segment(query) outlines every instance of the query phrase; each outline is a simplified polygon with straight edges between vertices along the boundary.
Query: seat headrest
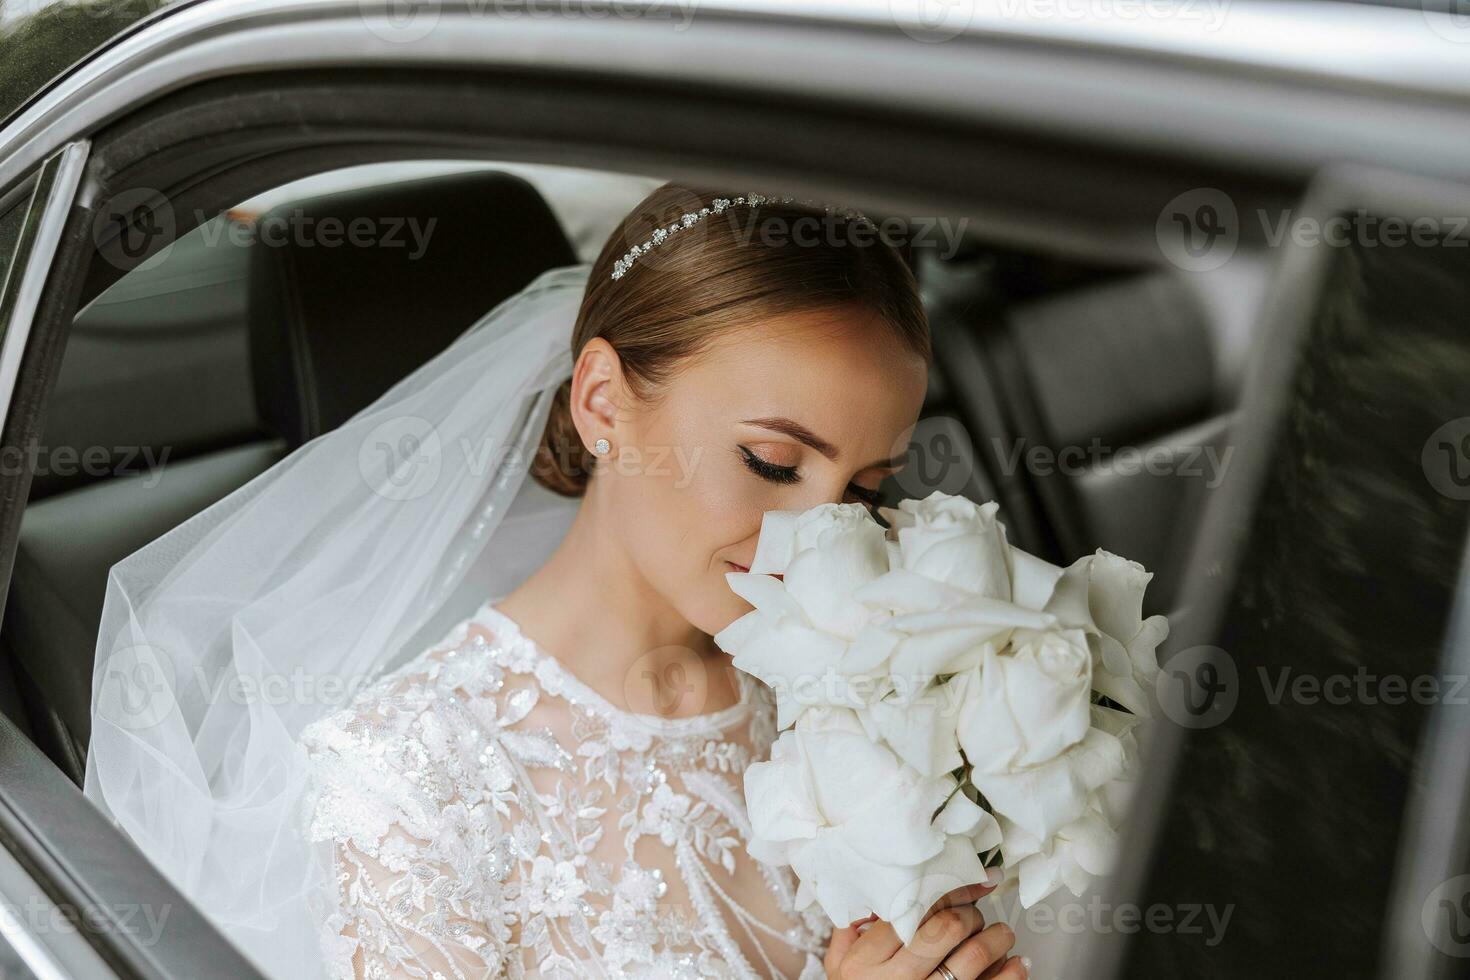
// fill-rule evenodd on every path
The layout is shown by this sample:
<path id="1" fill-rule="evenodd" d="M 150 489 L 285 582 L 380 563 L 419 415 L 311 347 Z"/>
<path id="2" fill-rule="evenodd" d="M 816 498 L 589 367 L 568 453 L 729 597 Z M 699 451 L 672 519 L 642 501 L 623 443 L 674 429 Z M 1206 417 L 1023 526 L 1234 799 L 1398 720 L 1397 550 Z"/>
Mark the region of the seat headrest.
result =
<path id="1" fill-rule="evenodd" d="M 1093 436 L 1115 446 L 1135 438 L 1151 436 L 1198 421 L 1212 413 L 1214 400 L 1214 355 L 1209 322 L 1196 294 L 1175 275 L 1156 273 L 1118 280 L 1013 307 L 1010 313 L 1011 330 L 1052 445 L 1088 445 Z"/>
<path id="2" fill-rule="evenodd" d="M 258 412 L 264 425 L 293 448 L 338 426 L 445 347 L 487 312 L 547 269 L 577 262 L 572 247 L 544 199 L 525 179 L 496 171 L 476 171 L 345 191 L 278 205 L 257 219 L 250 259 L 248 311 L 252 375 Z"/>

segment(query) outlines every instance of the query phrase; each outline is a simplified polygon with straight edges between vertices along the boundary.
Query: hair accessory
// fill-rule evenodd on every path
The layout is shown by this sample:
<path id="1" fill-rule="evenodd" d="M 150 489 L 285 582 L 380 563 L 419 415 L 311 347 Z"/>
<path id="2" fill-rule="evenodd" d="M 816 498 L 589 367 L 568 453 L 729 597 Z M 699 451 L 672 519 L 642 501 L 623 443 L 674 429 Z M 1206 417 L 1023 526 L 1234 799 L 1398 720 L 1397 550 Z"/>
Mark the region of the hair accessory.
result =
<path id="1" fill-rule="evenodd" d="M 746 204 L 753 207 L 765 203 L 801 203 L 821 207 L 828 213 L 837 213 L 849 219 L 867 219 L 862 213 L 850 208 L 827 205 L 811 201 L 801 201 L 789 196 L 775 198 L 755 193 L 733 198 L 715 198 L 708 207 L 702 207 L 696 212 L 685 213 L 680 219 L 665 227 L 657 228 L 647 240 L 634 246 L 621 258 L 615 262 L 611 278 L 617 280 L 625 274 L 638 256 L 643 255 L 678 231 L 692 226 L 712 214 L 722 213 L 732 206 Z"/>

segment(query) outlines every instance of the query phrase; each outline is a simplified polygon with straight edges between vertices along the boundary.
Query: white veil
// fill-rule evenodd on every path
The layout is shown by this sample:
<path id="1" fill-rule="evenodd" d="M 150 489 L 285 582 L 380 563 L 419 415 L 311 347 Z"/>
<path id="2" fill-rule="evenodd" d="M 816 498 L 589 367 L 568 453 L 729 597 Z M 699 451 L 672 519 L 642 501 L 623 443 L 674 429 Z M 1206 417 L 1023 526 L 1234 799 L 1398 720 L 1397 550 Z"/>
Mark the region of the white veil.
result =
<path id="1" fill-rule="evenodd" d="M 92 685 L 92 729 L 83 788 L 179 889 L 269 976 L 295 980 L 325 975 L 309 898 L 327 885 L 322 853 L 299 832 L 307 760 L 295 740 L 305 725 L 345 704 L 354 690 L 438 640 L 443 628 L 524 578 L 557 541 L 535 540 L 501 520 L 525 479 L 556 389 L 571 373 L 570 340 L 590 269 L 583 264 L 549 270 L 486 315 L 456 341 L 339 428 L 314 439 L 244 486 L 112 567 L 108 581 Z"/>

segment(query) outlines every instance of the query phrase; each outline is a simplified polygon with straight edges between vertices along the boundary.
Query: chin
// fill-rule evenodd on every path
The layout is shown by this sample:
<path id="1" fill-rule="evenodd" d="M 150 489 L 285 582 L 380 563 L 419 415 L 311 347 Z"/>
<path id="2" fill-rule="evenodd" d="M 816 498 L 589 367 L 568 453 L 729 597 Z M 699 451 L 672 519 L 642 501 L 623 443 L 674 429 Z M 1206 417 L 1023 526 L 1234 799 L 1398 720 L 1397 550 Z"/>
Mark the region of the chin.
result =
<path id="1" fill-rule="evenodd" d="M 713 636 L 753 609 L 750 604 L 730 590 L 721 572 L 710 589 L 690 604 L 691 615 L 685 615 L 690 623 L 703 632 Z"/>

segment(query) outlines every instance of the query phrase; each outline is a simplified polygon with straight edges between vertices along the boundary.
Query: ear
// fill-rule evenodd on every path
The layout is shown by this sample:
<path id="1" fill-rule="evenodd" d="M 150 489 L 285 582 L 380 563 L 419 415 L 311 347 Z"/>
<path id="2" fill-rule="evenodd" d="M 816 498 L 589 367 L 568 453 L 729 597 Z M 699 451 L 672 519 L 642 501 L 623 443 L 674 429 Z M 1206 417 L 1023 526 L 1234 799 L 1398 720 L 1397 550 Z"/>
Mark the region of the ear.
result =
<path id="1" fill-rule="evenodd" d="M 606 438 L 615 447 L 619 445 L 620 410 L 626 403 L 628 390 L 620 359 L 613 347 L 604 338 L 594 337 L 585 344 L 575 364 L 571 381 L 570 406 L 573 421 L 588 452 L 599 438 Z"/>

